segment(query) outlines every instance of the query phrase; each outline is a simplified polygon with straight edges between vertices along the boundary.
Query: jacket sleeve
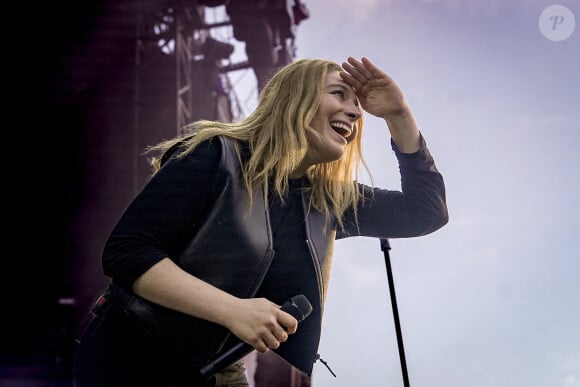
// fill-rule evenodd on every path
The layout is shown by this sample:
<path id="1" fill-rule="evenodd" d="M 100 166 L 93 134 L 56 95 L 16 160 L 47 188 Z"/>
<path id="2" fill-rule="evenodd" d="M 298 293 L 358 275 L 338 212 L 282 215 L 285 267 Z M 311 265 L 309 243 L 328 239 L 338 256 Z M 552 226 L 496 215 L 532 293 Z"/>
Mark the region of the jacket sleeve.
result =
<path id="1" fill-rule="evenodd" d="M 336 239 L 354 236 L 363 236 L 381 238 L 400 238 L 420 236 L 434 232 L 445 225 L 448 221 L 448 212 L 446 202 L 444 179 L 437 169 L 424 139 L 421 134 L 421 146 L 417 152 L 410 154 L 401 153 L 395 143 L 391 140 L 391 146 L 398 160 L 401 177 L 401 190 L 390 190 L 373 187 L 357 183 L 362 195 L 357 207 L 357 217 L 352 209 L 346 212 L 344 218 L 344 230 L 338 230 Z"/>

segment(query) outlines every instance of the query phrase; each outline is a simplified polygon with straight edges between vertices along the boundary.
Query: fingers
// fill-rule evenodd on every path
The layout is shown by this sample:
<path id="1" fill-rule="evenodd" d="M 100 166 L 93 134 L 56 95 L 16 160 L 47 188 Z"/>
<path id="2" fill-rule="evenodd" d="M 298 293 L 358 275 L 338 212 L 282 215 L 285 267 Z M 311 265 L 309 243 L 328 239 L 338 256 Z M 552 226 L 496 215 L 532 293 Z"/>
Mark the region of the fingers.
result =
<path id="1" fill-rule="evenodd" d="M 295 333 L 297 329 L 298 321 L 291 315 L 282 310 L 280 306 L 264 298 L 258 298 L 254 299 L 240 299 L 241 310 L 236 314 L 239 318 L 231 320 L 231 325 L 227 326 L 237 336 L 260 352 L 266 352 L 270 349 L 275 349 L 279 348 L 280 344 L 288 340 L 289 334 Z"/>
<path id="2" fill-rule="evenodd" d="M 381 78 L 386 76 L 386 73 L 373 63 L 367 58 L 366 57 L 362 57 L 362 62 L 370 74 L 375 78 Z"/>
<path id="3" fill-rule="evenodd" d="M 341 65 L 345 71 L 340 73 L 341 78 L 348 84 L 356 90 L 360 89 L 366 81 L 365 79 L 355 67 L 346 62 Z"/>
<path id="4" fill-rule="evenodd" d="M 280 325 L 284 328 L 286 333 L 292 334 L 296 332 L 298 325 L 298 321 L 291 315 L 281 310 L 279 311 L 281 312 L 278 317 L 278 321 Z"/>
<path id="5" fill-rule="evenodd" d="M 282 327 L 278 326 L 277 328 L 273 329 L 272 333 L 272 337 L 273 337 L 272 341 L 268 343 L 268 347 L 271 349 L 277 349 L 280 345 L 282 343 L 288 340 L 288 334 Z"/>
<path id="6" fill-rule="evenodd" d="M 296 319 L 291 315 L 281 310 L 278 305 L 272 304 L 275 306 L 274 313 L 268 320 L 263 322 L 261 327 L 257 333 L 257 342 L 253 345 L 259 352 L 266 352 L 270 349 L 277 349 L 284 342 L 288 340 L 289 334 L 292 334 L 296 332 L 298 323 Z"/>
<path id="7" fill-rule="evenodd" d="M 288 340 L 289 334 L 284 328 L 277 324 L 270 328 L 265 330 L 259 337 L 258 342 L 253 345 L 256 350 L 263 353 L 268 351 L 270 349 L 278 349 L 281 344 L 282 343 Z"/>
<path id="8" fill-rule="evenodd" d="M 373 75 L 370 70 L 366 66 L 371 63 L 363 57 L 363 62 L 359 61 L 352 57 L 349 57 L 346 62 L 342 64 L 343 69 L 349 73 L 357 82 L 361 83 L 365 83 L 369 79 L 373 78 Z"/>
<path id="9" fill-rule="evenodd" d="M 374 64 L 366 57 L 362 57 L 360 61 L 352 57 L 348 57 L 346 61 L 342 63 L 342 66 L 346 73 L 347 74 L 342 74 L 344 80 L 356 89 L 359 89 L 371 80 L 383 78 L 383 79 L 388 78 L 387 74 Z"/>
<path id="10" fill-rule="evenodd" d="M 268 345 L 270 348 L 275 349 L 283 342 L 287 341 L 289 334 L 292 334 L 296 332 L 298 323 L 296 319 L 289 314 L 278 309 L 280 313 L 276 318 L 277 322 L 271 325 L 270 332 L 273 338 L 272 345 Z"/>

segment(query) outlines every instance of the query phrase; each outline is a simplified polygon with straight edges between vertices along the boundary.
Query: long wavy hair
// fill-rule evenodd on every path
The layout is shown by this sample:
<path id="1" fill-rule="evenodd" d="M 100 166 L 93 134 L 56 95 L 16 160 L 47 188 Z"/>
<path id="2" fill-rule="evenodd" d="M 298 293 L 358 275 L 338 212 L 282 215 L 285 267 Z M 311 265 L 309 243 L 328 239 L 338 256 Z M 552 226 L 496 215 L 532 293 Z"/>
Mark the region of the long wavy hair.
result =
<path id="1" fill-rule="evenodd" d="M 176 144 L 182 143 L 181 152 L 176 157 L 183 157 L 204 141 L 217 136 L 223 136 L 246 142 L 250 151 L 249 159 L 242 166 L 243 180 L 252 204 L 252 190 L 261 185 L 267 194 L 269 181 L 278 196 L 283 200 L 289 189 L 289 179 L 292 173 L 300 164 L 306 154 L 308 147 L 308 132 L 314 137 L 316 131 L 310 125 L 319 107 L 327 73 L 334 71 L 342 71 L 341 66 L 334 62 L 321 59 L 300 59 L 285 66 L 276 72 L 262 90 L 257 107 L 248 117 L 238 122 L 226 123 L 216 121 L 204 120 L 195 121 L 184 127 L 182 132 L 192 134 L 185 134 L 150 147 L 145 152 L 158 151 L 162 154 Z M 356 137 L 348 144 L 342 157 L 336 161 L 318 164 L 309 168 L 306 174 L 311 184 L 310 191 L 310 206 L 325 214 L 328 222 L 334 215 L 339 226 L 343 227 L 343 213 L 350 208 L 354 211 L 356 220 L 356 204 L 360 198 L 361 193 L 355 184 L 358 180 L 361 165 L 369 171 L 362 155 L 363 115 L 356 123 Z M 155 173 L 161 166 L 159 156 L 150 159 Z"/>

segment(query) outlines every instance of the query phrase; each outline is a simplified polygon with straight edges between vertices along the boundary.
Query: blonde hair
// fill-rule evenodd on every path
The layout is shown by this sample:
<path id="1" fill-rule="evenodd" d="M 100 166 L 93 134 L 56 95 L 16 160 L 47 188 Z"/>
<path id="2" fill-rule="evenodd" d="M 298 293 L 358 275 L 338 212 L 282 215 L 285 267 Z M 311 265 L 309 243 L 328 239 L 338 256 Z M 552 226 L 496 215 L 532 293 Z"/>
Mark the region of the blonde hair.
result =
<path id="1" fill-rule="evenodd" d="M 269 180 L 276 194 L 283 200 L 289 188 L 288 180 L 304 158 L 308 147 L 307 133 L 316 134 L 310 124 L 318 109 L 325 84 L 326 74 L 333 71 L 342 71 L 340 65 L 331 61 L 319 59 L 300 59 L 285 66 L 275 73 L 263 89 L 256 109 L 246 118 L 238 122 L 228 123 L 205 120 L 196 121 L 183 128 L 185 132 L 193 133 L 162 142 L 146 150 L 164 152 L 181 141 L 186 148 L 176 157 L 183 157 L 204 141 L 219 135 L 247 142 L 251 155 L 242 168 L 244 183 L 252 204 L 252 190 L 261 185 L 267 193 Z M 352 208 L 356 214 L 356 204 L 362 194 L 355 183 L 358 179 L 360 164 L 369 171 L 362 156 L 362 141 L 363 125 L 362 114 L 357 123 L 356 137 L 348 144 L 342 157 L 336 161 L 318 164 L 309 168 L 306 174 L 311 183 L 310 196 L 310 206 L 325 214 L 327 223 L 333 214 L 339 225 L 343 226 L 342 216 L 347 209 Z M 160 158 L 151 158 L 155 173 L 161 167 Z"/>

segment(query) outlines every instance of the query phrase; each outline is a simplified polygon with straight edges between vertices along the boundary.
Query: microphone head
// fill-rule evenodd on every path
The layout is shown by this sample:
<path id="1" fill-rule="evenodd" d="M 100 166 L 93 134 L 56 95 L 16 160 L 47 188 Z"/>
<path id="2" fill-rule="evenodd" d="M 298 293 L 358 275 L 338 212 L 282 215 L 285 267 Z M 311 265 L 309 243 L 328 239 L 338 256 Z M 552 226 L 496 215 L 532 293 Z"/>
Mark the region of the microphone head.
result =
<path id="1" fill-rule="evenodd" d="M 309 301 L 304 295 L 300 294 L 293 297 L 284 303 L 281 308 L 285 312 L 290 314 L 300 322 L 310 315 L 312 311 L 312 306 Z"/>

